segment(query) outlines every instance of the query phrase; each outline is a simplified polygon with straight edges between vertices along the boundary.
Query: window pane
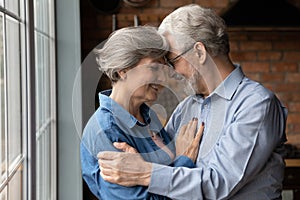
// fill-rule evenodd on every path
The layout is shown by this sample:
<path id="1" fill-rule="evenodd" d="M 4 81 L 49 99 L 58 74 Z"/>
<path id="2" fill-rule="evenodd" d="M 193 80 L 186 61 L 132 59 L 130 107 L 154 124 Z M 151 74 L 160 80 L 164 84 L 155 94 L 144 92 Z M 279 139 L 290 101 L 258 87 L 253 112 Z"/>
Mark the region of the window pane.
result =
<path id="1" fill-rule="evenodd" d="M 25 11 L 26 13 L 25 9 L 25 5 L 27 2 L 23 0 L 19 0 L 19 16 L 23 21 L 27 20 L 25 18 Z"/>
<path id="2" fill-rule="evenodd" d="M 50 6 L 48 4 L 51 2 L 48 0 L 43 0 L 44 4 L 43 2 L 43 21 L 44 19 L 43 24 L 43 31 L 48 34 L 49 34 L 49 10 Z"/>
<path id="3" fill-rule="evenodd" d="M 37 119 L 36 117 L 37 130 L 40 127 L 49 120 L 50 116 L 50 104 L 51 106 L 50 99 L 51 99 L 50 92 L 50 75 L 51 77 L 50 70 L 50 63 L 49 59 L 51 55 L 50 56 L 49 47 L 49 38 L 48 38 L 43 35 L 39 33 L 36 33 L 36 88 L 36 93 L 37 113 L 36 112 Z"/>
<path id="4" fill-rule="evenodd" d="M 10 45 L 7 45 L 7 93 L 8 125 L 8 160 L 10 165 L 13 162 L 15 158 L 21 154 L 22 144 L 21 137 L 22 139 L 21 126 L 21 85 L 20 78 L 21 80 L 20 67 L 20 39 L 19 41 L 20 36 L 19 23 L 13 19 L 7 17 L 7 43 Z"/>
<path id="5" fill-rule="evenodd" d="M 22 167 L 20 167 L 14 175 L 10 182 L 9 181 L 8 188 L 8 199 L 11 200 L 22 200 L 23 187 L 22 186 Z"/>
<path id="6" fill-rule="evenodd" d="M 44 94 L 43 90 L 44 86 L 43 71 L 45 67 L 44 58 L 44 52 L 43 37 L 41 34 L 37 33 L 36 34 L 36 49 L 35 47 L 36 53 L 36 70 L 35 68 L 36 76 L 36 112 L 36 120 L 37 130 L 42 126 L 45 118 L 44 117 Z"/>
<path id="7" fill-rule="evenodd" d="M 0 196 L 0 200 L 6 200 L 7 198 L 7 187 L 6 187 L 1 191 Z"/>
<path id="8" fill-rule="evenodd" d="M 0 105 L 1 103 L 0 112 L 1 115 L 0 120 L 0 163 L 1 168 L 0 175 L 0 182 L 2 182 L 2 178 L 4 173 L 5 173 L 6 168 L 5 159 L 6 161 L 5 150 L 6 146 L 5 135 L 5 86 L 4 67 L 4 50 L 3 31 L 3 17 L 4 16 L 0 15 Z"/>
<path id="9" fill-rule="evenodd" d="M 6 9 L 7 9 L 11 12 L 12 12 L 18 16 L 19 16 L 19 0 L 6 0 L 5 3 Z"/>
<path id="10" fill-rule="evenodd" d="M 43 53 L 44 63 L 43 75 L 43 79 L 44 85 L 43 83 L 44 99 L 44 117 L 46 121 L 50 119 L 51 117 L 50 105 L 51 105 L 50 101 L 51 97 L 50 90 L 50 75 L 51 77 L 50 71 L 50 67 L 51 67 L 49 63 L 50 63 L 49 59 L 51 55 L 50 54 L 49 38 L 48 37 L 44 37 L 43 42 L 44 49 Z"/>
<path id="11" fill-rule="evenodd" d="M 34 24 L 35 28 L 41 27 L 40 26 L 41 22 L 40 15 L 41 17 L 40 9 L 41 11 L 40 6 L 41 6 L 40 3 L 41 5 L 40 1 L 42 0 L 35 0 L 34 3 L 34 20 L 35 26 Z"/>
<path id="12" fill-rule="evenodd" d="M 41 115 L 42 117 L 41 105 L 40 105 L 42 101 L 42 92 L 41 87 L 42 87 L 39 83 L 40 78 L 41 80 L 40 73 L 40 72 L 43 68 L 43 64 L 42 59 L 43 61 L 42 54 L 43 54 L 41 50 L 42 49 L 42 45 L 41 38 L 36 32 L 35 37 L 35 64 L 36 64 L 35 68 L 36 78 L 35 76 L 36 92 L 36 130 L 37 130 L 42 126 L 42 122 Z"/>
<path id="13" fill-rule="evenodd" d="M 53 136 L 55 128 L 55 111 L 56 107 L 55 105 L 56 101 L 55 94 L 55 56 L 54 21 L 54 1 L 50 0 L 35 0 L 34 12 L 35 22 L 35 73 L 36 75 L 35 80 L 36 86 L 35 90 L 36 96 L 36 158 L 37 161 L 36 166 L 36 193 L 37 199 L 51 199 L 56 197 L 56 170 L 54 168 L 56 161 L 55 141 Z"/>
<path id="14" fill-rule="evenodd" d="M 51 83 L 50 78 L 51 74 L 50 67 L 50 60 L 51 56 L 50 52 L 49 37 L 48 37 L 41 33 L 37 32 L 36 35 L 36 103 L 37 109 L 36 116 L 38 116 L 36 120 L 37 128 L 37 132 L 36 134 L 37 138 L 36 142 L 37 146 L 36 150 L 37 154 L 37 199 L 49 199 L 51 196 L 51 184 L 52 180 L 51 175 L 51 160 L 52 156 L 50 146 L 52 139 L 51 140 L 50 128 L 52 125 L 51 112 L 50 108 L 51 104 L 51 97 L 50 93 Z"/>
<path id="15" fill-rule="evenodd" d="M 51 3 L 47 0 L 36 0 L 35 3 L 35 27 L 40 31 L 48 34 L 49 32 L 49 10 L 51 7 L 47 4 Z"/>
<path id="16" fill-rule="evenodd" d="M 37 199 L 50 199 L 51 195 L 51 151 L 49 141 L 51 141 L 50 136 L 50 131 L 49 125 L 45 130 L 40 132 L 39 134 L 36 142 L 37 146 L 37 182 Z"/>

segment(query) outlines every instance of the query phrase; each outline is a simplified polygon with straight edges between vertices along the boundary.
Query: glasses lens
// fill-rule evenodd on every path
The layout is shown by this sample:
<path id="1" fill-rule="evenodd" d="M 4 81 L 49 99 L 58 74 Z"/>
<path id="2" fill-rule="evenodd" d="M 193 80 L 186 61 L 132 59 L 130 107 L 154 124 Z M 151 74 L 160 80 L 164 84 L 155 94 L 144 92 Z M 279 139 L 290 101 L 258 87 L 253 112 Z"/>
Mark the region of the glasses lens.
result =
<path id="1" fill-rule="evenodd" d="M 164 57 L 166 63 L 170 68 L 174 69 L 174 64 L 166 57 Z"/>
<path id="2" fill-rule="evenodd" d="M 172 69 L 176 69 L 175 68 L 174 64 L 170 61 L 168 61 L 169 68 L 170 66 Z"/>

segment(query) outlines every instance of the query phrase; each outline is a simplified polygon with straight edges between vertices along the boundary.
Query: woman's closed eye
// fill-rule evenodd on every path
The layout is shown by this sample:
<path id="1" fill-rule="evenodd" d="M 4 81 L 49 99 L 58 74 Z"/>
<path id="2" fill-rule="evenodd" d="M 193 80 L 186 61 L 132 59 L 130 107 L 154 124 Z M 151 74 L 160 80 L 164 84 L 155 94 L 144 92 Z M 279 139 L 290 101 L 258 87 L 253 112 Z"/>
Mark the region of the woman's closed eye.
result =
<path id="1" fill-rule="evenodd" d="M 153 63 L 148 66 L 148 67 L 151 71 L 155 71 L 156 72 L 162 70 L 163 70 L 164 65 L 159 63 Z"/>
<path id="2" fill-rule="evenodd" d="M 159 71 L 160 69 L 160 67 L 156 65 L 152 65 L 154 66 L 150 66 L 150 69 L 153 71 Z"/>

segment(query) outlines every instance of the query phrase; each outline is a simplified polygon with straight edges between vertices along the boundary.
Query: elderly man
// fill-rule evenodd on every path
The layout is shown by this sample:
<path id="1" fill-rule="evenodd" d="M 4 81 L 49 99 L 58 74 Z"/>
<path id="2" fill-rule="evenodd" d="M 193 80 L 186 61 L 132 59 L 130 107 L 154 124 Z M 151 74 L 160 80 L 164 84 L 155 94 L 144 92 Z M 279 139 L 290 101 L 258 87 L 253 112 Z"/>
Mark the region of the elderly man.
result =
<path id="1" fill-rule="evenodd" d="M 196 168 L 190 169 L 182 167 L 172 167 L 146 162 L 137 154 L 131 153 L 103 152 L 98 155 L 101 172 L 101 176 L 107 181 L 126 186 L 141 185 L 148 186 L 148 191 L 174 199 L 265 199 L 281 199 L 282 183 L 285 164 L 280 151 L 286 141 L 285 131 L 287 111 L 274 94 L 260 84 L 251 80 L 244 75 L 241 66 L 232 63 L 229 56 L 229 43 L 225 25 L 222 19 L 210 9 L 203 8 L 198 5 L 188 5 L 177 9 L 165 18 L 159 28 L 167 38 L 173 50 L 168 54 L 167 63 L 178 73 L 187 79 L 197 94 L 190 96 L 179 104 L 170 118 L 166 127 L 167 132 L 172 133 L 178 132 L 179 128 L 195 116 L 201 121 L 205 123 L 205 128 L 196 163 Z"/>

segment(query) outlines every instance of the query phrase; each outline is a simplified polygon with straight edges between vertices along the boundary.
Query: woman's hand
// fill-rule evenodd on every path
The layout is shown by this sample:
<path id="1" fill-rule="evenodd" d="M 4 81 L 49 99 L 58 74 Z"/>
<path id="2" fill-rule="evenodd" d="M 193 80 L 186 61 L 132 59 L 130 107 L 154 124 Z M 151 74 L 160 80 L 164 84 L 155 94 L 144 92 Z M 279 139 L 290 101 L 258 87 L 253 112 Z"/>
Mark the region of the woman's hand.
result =
<path id="1" fill-rule="evenodd" d="M 197 132 L 196 132 L 198 121 L 195 117 L 189 123 L 181 127 L 178 135 L 176 139 L 176 156 L 183 155 L 189 157 L 194 163 L 196 159 L 197 158 L 200 144 L 204 128 L 204 123 L 202 123 Z"/>
<path id="2" fill-rule="evenodd" d="M 124 151 L 122 152 L 134 153 L 138 153 L 138 151 L 134 148 L 129 145 L 125 142 L 115 142 L 114 141 L 113 146 L 118 149 Z"/>

